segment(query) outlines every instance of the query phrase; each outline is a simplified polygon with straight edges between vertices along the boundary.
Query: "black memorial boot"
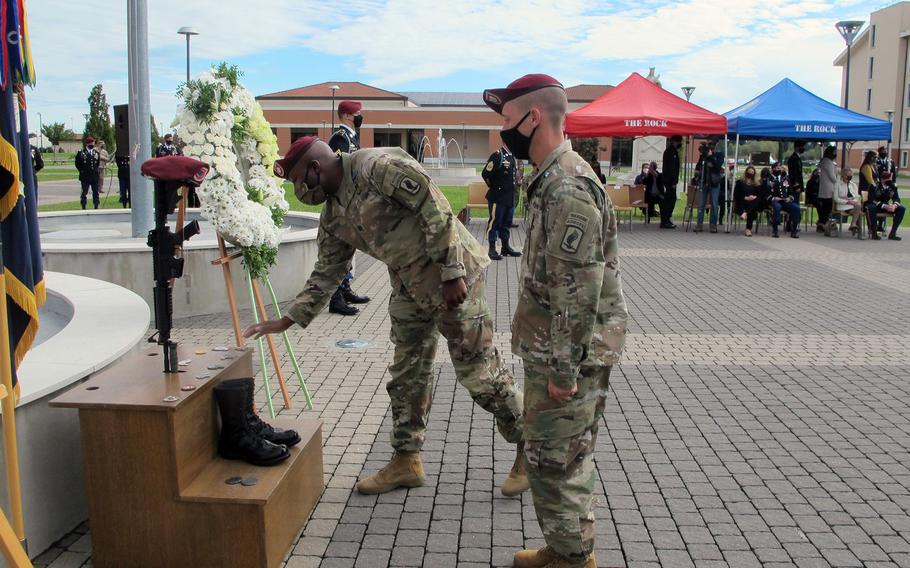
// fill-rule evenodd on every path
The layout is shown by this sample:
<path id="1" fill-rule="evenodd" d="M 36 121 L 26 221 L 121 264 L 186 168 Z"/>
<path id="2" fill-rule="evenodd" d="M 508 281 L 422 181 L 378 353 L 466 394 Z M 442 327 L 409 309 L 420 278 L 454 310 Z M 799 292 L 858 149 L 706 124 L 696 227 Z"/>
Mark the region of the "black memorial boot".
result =
<path id="1" fill-rule="evenodd" d="M 488 254 L 490 259 L 497 261 L 502 260 L 503 257 L 497 252 L 495 242 L 491 241 L 489 244 L 489 249 Z"/>
<path id="2" fill-rule="evenodd" d="M 776 224 L 774 225 L 773 226 L 772 237 L 775 238 L 779 238 L 778 227 L 778 225 Z"/>
<path id="3" fill-rule="evenodd" d="M 218 442 L 218 454 L 225 459 L 242 460 L 256 466 L 267 466 L 276 465 L 291 456 L 286 446 L 272 443 L 257 434 L 247 419 L 248 401 L 248 391 L 243 381 L 253 382 L 251 378 L 237 381 L 224 381 L 213 388 L 214 395 L 219 408 L 222 424 Z"/>
<path id="4" fill-rule="evenodd" d="M 501 252 L 502 256 L 521 257 L 522 253 L 511 248 L 509 242 L 510 240 L 508 236 L 502 239 L 503 243 Z"/>
<path id="5" fill-rule="evenodd" d="M 344 280 L 341 285 L 342 294 L 345 301 L 349 304 L 364 304 L 369 302 L 370 298 L 365 295 L 359 295 L 354 292 L 350 286 L 350 281 Z"/>
<path id="6" fill-rule="evenodd" d="M 345 300 L 343 292 L 340 286 L 335 292 L 330 300 L 329 309 L 330 313 L 338 314 L 348 316 L 353 316 L 358 314 L 359 310 L 355 307 L 348 304 Z"/>
<path id="7" fill-rule="evenodd" d="M 254 404 L 254 378 L 242 378 L 240 379 L 232 379 L 224 381 L 220 384 L 235 383 L 242 385 L 246 392 L 246 418 L 252 429 L 255 434 L 272 443 L 278 445 L 283 445 L 289 448 L 297 444 L 302 440 L 296 431 L 276 428 L 265 422 L 255 413 Z"/>

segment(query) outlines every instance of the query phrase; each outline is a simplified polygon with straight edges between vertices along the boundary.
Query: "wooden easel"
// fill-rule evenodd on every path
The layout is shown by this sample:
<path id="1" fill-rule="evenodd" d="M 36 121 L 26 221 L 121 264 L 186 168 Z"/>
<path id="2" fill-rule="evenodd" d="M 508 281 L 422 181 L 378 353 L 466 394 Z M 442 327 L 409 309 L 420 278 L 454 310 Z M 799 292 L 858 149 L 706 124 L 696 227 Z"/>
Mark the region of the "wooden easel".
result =
<path id="1" fill-rule="evenodd" d="M 212 265 L 222 267 L 237 347 L 242 348 L 244 344 L 230 266 L 232 261 L 242 258 L 242 252 L 238 250 L 228 253 L 224 238 L 219 233 L 217 237 L 220 257 L 212 261 Z M 271 417 L 275 417 L 271 388 L 268 378 L 264 344 L 267 343 L 269 351 L 284 401 L 284 409 L 292 408 L 292 402 L 289 394 L 277 351 L 271 334 L 257 339 L 261 370 Z M 246 273 L 252 311 L 255 324 L 268 318 L 258 280 L 254 280 L 248 270 Z M 312 409 L 312 401 L 287 332 L 281 334 L 306 401 L 307 409 Z M 262 279 L 270 294 L 273 307 L 280 319 L 282 315 L 278 300 L 268 276 Z"/>

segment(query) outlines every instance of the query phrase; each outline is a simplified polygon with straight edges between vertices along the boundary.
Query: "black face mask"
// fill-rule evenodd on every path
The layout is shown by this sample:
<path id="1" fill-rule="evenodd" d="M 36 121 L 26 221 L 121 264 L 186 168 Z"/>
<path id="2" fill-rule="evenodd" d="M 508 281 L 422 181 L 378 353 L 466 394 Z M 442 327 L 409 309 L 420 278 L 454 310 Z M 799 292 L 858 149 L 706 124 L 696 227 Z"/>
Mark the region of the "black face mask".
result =
<path id="1" fill-rule="evenodd" d="M 516 159 L 523 160 L 530 160 L 529 151 L 533 137 L 537 129 L 536 126 L 528 136 L 522 134 L 518 129 L 531 113 L 530 109 L 524 116 L 512 129 L 501 130 L 500 135 L 502 140 Z"/>
<path id="2" fill-rule="evenodd" d="M 361 115 L 355 115 L 353 119 L 353 123 L 355 128 L 360 128 L 363 122 L 363 116 Z"/>

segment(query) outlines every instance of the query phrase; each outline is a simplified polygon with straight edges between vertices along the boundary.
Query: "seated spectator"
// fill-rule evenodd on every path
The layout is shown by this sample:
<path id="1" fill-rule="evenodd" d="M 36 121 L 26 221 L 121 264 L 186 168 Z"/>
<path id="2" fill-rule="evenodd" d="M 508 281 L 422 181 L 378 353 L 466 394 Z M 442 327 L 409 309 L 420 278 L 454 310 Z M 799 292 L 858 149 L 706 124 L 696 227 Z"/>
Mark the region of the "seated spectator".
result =
<path id="1" fill-rule="evenodd" d="M 820 176 L 819 169 L 815 168 L 812 172 L 806 184 L 806 190 L 805 205 L 810 206 L 817 207 L 817 202 L 820 182 L 819 181 Z"/>
<path id="2" fill-rule="evenodd" d="M 864 205 L 867 212 L 870 231 L 870 238 L 874 240 L 880 240 L 878 218 L 878 213 L 889 213 L 893 215 L 892 224 L 888 239 L 898 241 L 902 238 L 897 236 L 897 230 L 901 224 L 905 213 L 905 207 L 901 203 L 891 173 L 882 171 L 879 182 L 869 194 L 869 198 Z"/>
<path id="3" fill-rule="evenodd" d="M 778 228 L 781 223 L 781 213 L 785 211 L 788 215 L 787 230 L 792 238 L 799 238 L 799 225 L 801 214 L 798 197 L 789 189 L 789 180 L 779 162 L 773 165 L 770 180 L 771 191 L 770 200 L 773 213 L 772 220 L 772 237 L 778 238 Z"/>
<path id="4" fill-rule="evenodd" d="M 851 224 L 849 227 L 850 232 L 855 235 L 859 230 L 859 224 L 862 213 L 862 204 L 858 196 L 856 184 L 852 182 L 853 172 L 851 168 L 843 168 L 841 174 L 840 180 L 836 186 L 836 191 L 834 195 L 834 211 L 835 215 L 847 215 L 851 216 Z M 829 229 L 825 232 L 826 236 L 831 236 L 830 224 Z"/>
<path id="5" fill-rule="evenodd" d="M 756 176 L 756 170 L 752 165 L 748 165 L 745 169 L 742 178 L 736 180 L 733 192 L 733 210 L 734 214 L 741 216 L 742 219 L 746 219 L 747 204 L 745 197 L 749 192 L 749 187 L 755 187 L 759 185 L 759 181 Z"/>
<path id="6" fill-rule="evenodd" d="M 761 172 L 761 182 L 757 185 L 746 185 L 744 188 L 745 193 L 743 198 L 745 203 L 746 213 L 746 225 L 745 236 L 751 237 L 754 220 L 763 211 L 767 209 L 771 192 L 771 172 L 769 168 L 763 168 Z"/>
<path id="7" fill-rule="evenodd" d="M 817 232 L 824 232 L 827 226 L 833 204 L 833 196 L 837 179 L 837 167 L 835 161 L 837 153 L 836 147 L 832 146 L 827 146 L 823 151 L 823 157 L 819 165 L 820 178 L 819 179 L 819 190 L 816 205 L 818 215 L 817 226 L 816 228 Z"/>
<path id="8" fill-rule="evenodd" d="M 663 190 L 663 181 L 661 173 L 658 171 L 656 162 L 651 162 L 647 164 L 643 164 L 641 173 L 634 179 L 634 184 L 644 186 L 645 190 L 645 201 L 647 204 L 647 215 L 649 218 L 658 216 L 655 210 L 655 204 L 659 204 L 662 202 Z"/>

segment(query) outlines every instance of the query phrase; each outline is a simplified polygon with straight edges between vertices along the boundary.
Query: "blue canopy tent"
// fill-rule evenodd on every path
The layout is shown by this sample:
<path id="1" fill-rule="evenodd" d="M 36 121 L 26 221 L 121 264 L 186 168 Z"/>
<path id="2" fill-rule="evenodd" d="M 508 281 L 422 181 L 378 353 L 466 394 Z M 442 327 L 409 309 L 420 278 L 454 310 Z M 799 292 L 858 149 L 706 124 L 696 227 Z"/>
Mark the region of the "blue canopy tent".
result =
<path id="1" fill-rule="evenodd" d="M 769 89 L 748 102 L 724 114 L 728 121 L 728 133 L 748 138 L 796 139 L 836 141 L 877 140 L 891 140 L 891 123 L 848 110 L 820 98 L 786 77 Z"/>
<path id="2" fill-rule="evenodd" d="M 892 126 L 890 122 L 854 112 L 829 102 L 810 92 L 788 78 L 784 78 L 777 84 L 746 103 L 724 114 L 728 121 L 728 135 L 736 134 L 736 144 L 734 154 L 734 179 L 737 173 L 739 144 L 741 138 L 770 138 L 780 140 L 810 140 L 847 142 L 873 140 L 891 141 Z M 730 232 L 732 214 L 730 189 L 727 185 L 727 225 L 726 232 Z"/>

